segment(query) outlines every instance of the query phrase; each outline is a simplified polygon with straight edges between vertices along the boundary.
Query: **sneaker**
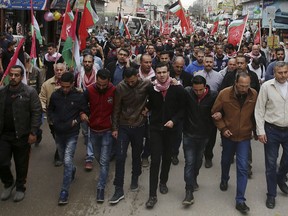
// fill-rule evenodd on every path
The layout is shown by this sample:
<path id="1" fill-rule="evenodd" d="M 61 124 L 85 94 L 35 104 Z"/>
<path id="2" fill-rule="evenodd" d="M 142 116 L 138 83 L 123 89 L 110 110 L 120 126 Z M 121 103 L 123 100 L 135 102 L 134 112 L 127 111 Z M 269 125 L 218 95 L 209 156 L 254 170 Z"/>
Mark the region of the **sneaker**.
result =
<path id="1" fill-rule="evenodd" d="M 213 165 L 212 160 L 208 159 L 206 159 L 205 162 L 205 168 L 211 168 Z"/>
<path id="2" fill-rule="evenodd" d="M 165 194 L 169 193 L 168 192 L 168 188 L 166 184 L 164 184 L 160 183 L 159 186 L 160 193 Z"/>
<path id="3" fill-rule="evenodd" d="M 191 205 L 194 203 L 194 198 L 192 190 L 186 190 L 186 193 L 185 198 L 182 203 L 182 204 L 186 206 Z"/>
<path id="4" fill-rule="evenodd" d="M 179 161 L 178 157 L 179 156 L 176 155 L 172 156 L 171 161 L 173 165 L 178 165 Z"/>
<path id="5" fill-rule="evenodd" d="M 115 191 L 114 195 L 112 197 L 109 201 L 110 204 L 117 204 L 120 200 L 124 199 L 124 195 L 123 188 L 116 188 Z"/>
<path id="6" fill-rule="evenodd" d="M 14 181 L 13 184 L 9 187 L 5 188 L 3 192 L 1 194 L 1 200 L 4 201 L 9 199 L 15 186 Z"/>
<path id="7" fill-rule="evenodd" d="M 132 174 L 130 187 L 131 191 L 133 191 L 134 192 L 138 190 L 138 176 L 133 176 Z"/>
<path id="8" fill-rule="evenodd" d="M 149 162 L 148 158 L 142 158 L 142 167 L 149 167 Z"/>
<path id="9" fill-rule="evenodd" d="M 150 196 L 147 202 L 146 203 L 146 208 L 148 209 L 152 209 L 157 202 L 157 197 L 155 196 Z"/>
<path id="10" fill-rule="evenodd" d="M 246 204 L 245 202 L 240 202 L 242 203 L 237 203 L 236 205 L 236 209 L 242 213 L 243 214 L 245 214 L 250 211 L 250 209 Z"/>
<path id="11" fill-rule="evenodd" d="M 13 202 L 19 202 L 23 200 L 25 196 L 25 192 L 21 191 L 16 191 L 16 193 L 13 200 L 15 201 Z"/>
<path id="12" fill-rule="evenodd" d="M 91 161 L 87 161 L 85 164 L 85 170 L 87 171 L 91 171 L 93 168 L 93 163 Z"/>
<path id="13" fill-rule="evenodd" d="M 104 189 L 97 189 L 97 195 L 96 199 L 98 203 L 103 203 L 104 201 Z"/>
<path id="14" fill-rule="evenodd" d="M 63 190 L 62 190 L 59 197 L 58 204 L 59 205 L 64 205 L 68 204 L 68 196 L 69 196 L 67 191 Z"/>
<path id="15" fill-rule="evenodd" d="M 72 182 L 76 179 L 75 178 L 77 168 L 75 167 L 74 166 L 72 173 L 71 183 Z"/>

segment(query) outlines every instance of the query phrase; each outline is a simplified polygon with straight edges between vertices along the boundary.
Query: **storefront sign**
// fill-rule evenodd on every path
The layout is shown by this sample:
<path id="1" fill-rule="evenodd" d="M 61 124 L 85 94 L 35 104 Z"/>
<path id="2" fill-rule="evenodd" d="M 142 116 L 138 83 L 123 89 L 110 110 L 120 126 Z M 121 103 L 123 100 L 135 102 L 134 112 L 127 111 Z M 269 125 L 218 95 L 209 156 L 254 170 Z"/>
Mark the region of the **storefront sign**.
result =
<path id="1" fill-rule="evenodd" d="M 278 0 L 270 1 L 264 0 L 263 3 L 263 12 L 262 27 L 265 28 L 269 28 L 269 10 L 267 11 L 266 7 L 275 7 L 276 11 L 275 12 L 275 18 L 270 20 L 272 20 L 272 27 L 278 29 L 288 29 L 288 1 L 284 0 Z"/>
<path id="2" fill-rule="evenodd" d="M 12 9 L 26 10 L 31 8 L 30 4 L 30 0 L 10 0 L 10 4 L 9 2 L 7 8 Z M 48 0 L 32 0 L 33 8 L 35 10 L 45 10 L 47 6 Z M 1 0 L 4 1 L 6 0 Z"/>

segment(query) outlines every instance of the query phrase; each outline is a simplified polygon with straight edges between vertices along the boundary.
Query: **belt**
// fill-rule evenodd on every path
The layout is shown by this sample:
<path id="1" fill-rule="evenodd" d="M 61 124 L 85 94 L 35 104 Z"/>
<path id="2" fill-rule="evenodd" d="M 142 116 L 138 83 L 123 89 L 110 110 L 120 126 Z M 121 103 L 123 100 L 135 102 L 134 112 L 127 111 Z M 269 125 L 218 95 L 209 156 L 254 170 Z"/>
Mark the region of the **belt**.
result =
<path id="1" fill-rule="evenodd" d="M 284 131 L 288 131 L 288 127 L 282 127 L 266 122 L 265 122 L 267 125 L 275 129 Z"/>

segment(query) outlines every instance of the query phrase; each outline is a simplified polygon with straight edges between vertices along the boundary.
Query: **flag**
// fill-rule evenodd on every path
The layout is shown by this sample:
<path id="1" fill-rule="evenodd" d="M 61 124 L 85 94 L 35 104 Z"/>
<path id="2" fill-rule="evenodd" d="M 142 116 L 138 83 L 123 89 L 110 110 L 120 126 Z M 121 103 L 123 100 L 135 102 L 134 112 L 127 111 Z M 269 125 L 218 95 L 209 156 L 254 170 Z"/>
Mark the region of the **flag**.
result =
<path id="1" fill-rule="evenodd" d="M 76 28 L 78 16 L 78 10 L 77 8 L 76 13 L 69 31 L 68 35 L 66 35 L 66 39 L 62 50 L 62 56 L 69 68 L 70 67 L 74 67 L 77 62 L 75 59 L 75 55 L 77 55 L 77 51 L 79 54 L 79 45 L 75 46 L 76 40 L 78 45 L 78 40 L 76 34 Z M 76 46 L 78 50 L 74 50 Z"/>
<path id="2" fill-rule="evenodd" d="M 260 44 L 261 44 L 261 28 L 260 23 L 259 21 L 258 26 L 257 31 L 256 31 L 254 39 L 254 43 L 255 45 Z"/>
<path id="3" fill-rule="evenodd" d="M 176 14 L 176 15 L 180 20 L 181 22 L 182 32 L 184 32 L 186 27 L 186 32 L 189 27 L 186 19 L 185 13 L 181 4 L 180 0 L 178 0 L 178 1 L 172 4 L 169 8 L 169 9 L 172 13 Z"/>
<path id="4" fill-rule="evenodd" d="M 124 26 L 124 22 L 122 17 L 124 16 L 120 13 L 122 12 L 119 12 L 118 17 L 118 27 L 120 35 L 123 36 L 125 28 Z"/>
<path id="5" fill-rule="evenodd" d="M 88 33 L 87 29 L 93 27 L 99 19 L 98 15 L 96 13 L 92 8 L 90 0 L 86 0 L 84 5 L 84 9 L 81 20 L 78 33 L 80 42 L 80 50 L 82 50 L 86 48 L 86 38 L 88 37 Z"/>
<path id="6" fill-rule="evenodd" d="M 16 49 L 14 54 L 11 59 L 4 73 L 0 83 L 0 87 L 3 84 L 8 84 L 9 82 L 9 76 L 7 76 L 9 73 L 12 66 L 16 65 L 20 65 L 24 70 L 24 76 L 22 80 L 23 83 L 27 84 L 26 73 L 25 65 L 24 60 L 24 54 L 23 45 L 25 41 L 25 38 L 22 38 L 19 42 Z"/>
<path id="7" fill-rule="evenodd" d="M 213 35 L 218 32 L 219 20 L 219 16 L 217 16 L 215 21 L 213 25 L 213 29 L 211 31 L 210 35 Z"/>
<path id="8" fill-rule="evenodd" d="M 236 45 L 241 43 L 242 37 L 244 32 L 248 17 L 248 15 L 245 15 L 242 19 L 238 19 L 231 22 L 228 29 L 228 43 L 232 44 L 232 45 L 236 46 Z"/>
<path id="9" fill-rule="evenodd" d="M 66 40 L 67 36 L 68 36 L 71 29 L 72 24 L 74 17 L 72 10 L 71 11 L 70 1 L 67 1 L 67 4 L 65 14 L 63 21 L 62 29 L 61 30 L 61 34 L 60 36 L 62 40 Z"/>
<path id="10" fill-rule="evenodd" d="M 131 40 L 131 35 L 129 31 L 128 27 L 126 23 L 124 23 L 125 34 L 129 40 L 130 38 Z M 128 23 L 128 20 L 127 21 Z"/>
<path id="11" fill-rule="evenodd" d="M 38 55 L 37 57 L 36 46 L 36 39 L 38 39 L 40 45 L 41 43 L 42 45 L 42 37 L 38 23 L 34 15 L 33 8 L 32 0 L 30 0 L 31 12 L 31 27 L 32 43 L 31 47 L 30 56 L 32 59 L 32 65 L 36 66 L 36 62 Z"/>
<path id="12" fill-rule="evenodd" d="M 161 16 L 159 16 L 159 20 L 160 18 L 159 23 L 159 30 L 161 36 L 163 32 L 163 21 Z"/>

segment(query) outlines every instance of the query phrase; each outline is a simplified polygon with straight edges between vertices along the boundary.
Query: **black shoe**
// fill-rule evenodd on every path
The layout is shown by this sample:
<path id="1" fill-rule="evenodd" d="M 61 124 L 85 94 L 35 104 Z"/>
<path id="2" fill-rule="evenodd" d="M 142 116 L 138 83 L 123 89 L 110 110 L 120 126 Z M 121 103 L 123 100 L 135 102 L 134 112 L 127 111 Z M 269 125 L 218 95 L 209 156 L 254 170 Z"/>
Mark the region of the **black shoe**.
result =
<path id="1" fill-rule="evenodd" d="M 283 181 L 277 181 L 278 186 L 283 193 L 288 194 L 288 188 L 287 184 Z"/>
<path id="2" fill-rule="evenodd" d="M 155 196 L 150 196 L 147 202 L 146 203 L 146 208 L 151 209 L 152 209 L 157 202 L 157 197 Z"/>
<path id="3" fill-rule="evenodd" d="M 250 211 L 250 208 L 245 204 L 247 203 L 243 202 L 241 203 L 237 203 L 236 205 L 236 209 L 242 213 L 245 214 Z"/>
<path id="4" fill-rule="evenodd" d="M 103 203 L 104 201 L 104 189 L 97 189 L 97 198 L 96 199 L 98 203 Z"/>
<path id="5" fill-rule="evenodd" d="M 159 186 L 160 193 L 165 194 L 169 193 L 168 192 L 168 188 L 166 184 L 164 184 L 160 183 Z"/>
<path id="6" fill-rule="evenodd" d="M 251 179 L 253 174 L 252 170 L 251 169 L 250 167 L 248 170 L 248 179 Z"/>
<path id="7" fill-rule="evenodd" d="M 193 184 L 193 187 L 194 191 L 198 191 L 199 190 L 199 186 L 197 182 L 197 180 L 195 180 Z"/>
<path id="8" fill-rule="evenodd" d="M 270 209 L 274 209 L 275 205 L 275 198 L 273 197 L 267 197 L 266 202 L 266 207 Z"/>
<path id="9" fill-rule="evenodd" d="M 221 181 L 220 186 L 220 190 L 223 191 L 227 191 L 228 187 L 228 182 L 224 181 Z"/>
<path id="10" fill-rule="evenodd" d="M 212 160 L 208 159 L 206 159 L 205 162 L 205 168 L 211 168 L 213 165 Z"/>
<path id="11" fill-rule="evenodd" d="M 59 167 L 63 165 L 63 162 L 59 160 L 55 160 L 54 162 L 54 166 L 57 167 Z"/>
<path id="12" fill-rule="evenodd" d="M 179 156 L 176 155 L 172 156 L 172 157 L 171 161 L 173 165 L 178 165 L 179 161 L 178 157 Z"/>
<path id="13" fill-rule="evenodd" d="M 191 205 L 194 203 L 194 198 L 192 190 L 186 190 L 186 193 L 185 198 L 182 203 L 182 204 L 186 206 Z"/>
<path id="14" fill-rule="evenodd" d="M 109 201 L 110 204 L 117 204 L 120 200 L 124 199 L 124 195 L 123 188 L 116 188 L 115 191 L 114 195 L 112 197 Z"/>
<path id="15" fill-rule="evenodd" d="M 133 191 L 134 192 L 138 190 L 138 176 L 133 176 L 132 174 L 130 187 L 131 191 Z"/>

